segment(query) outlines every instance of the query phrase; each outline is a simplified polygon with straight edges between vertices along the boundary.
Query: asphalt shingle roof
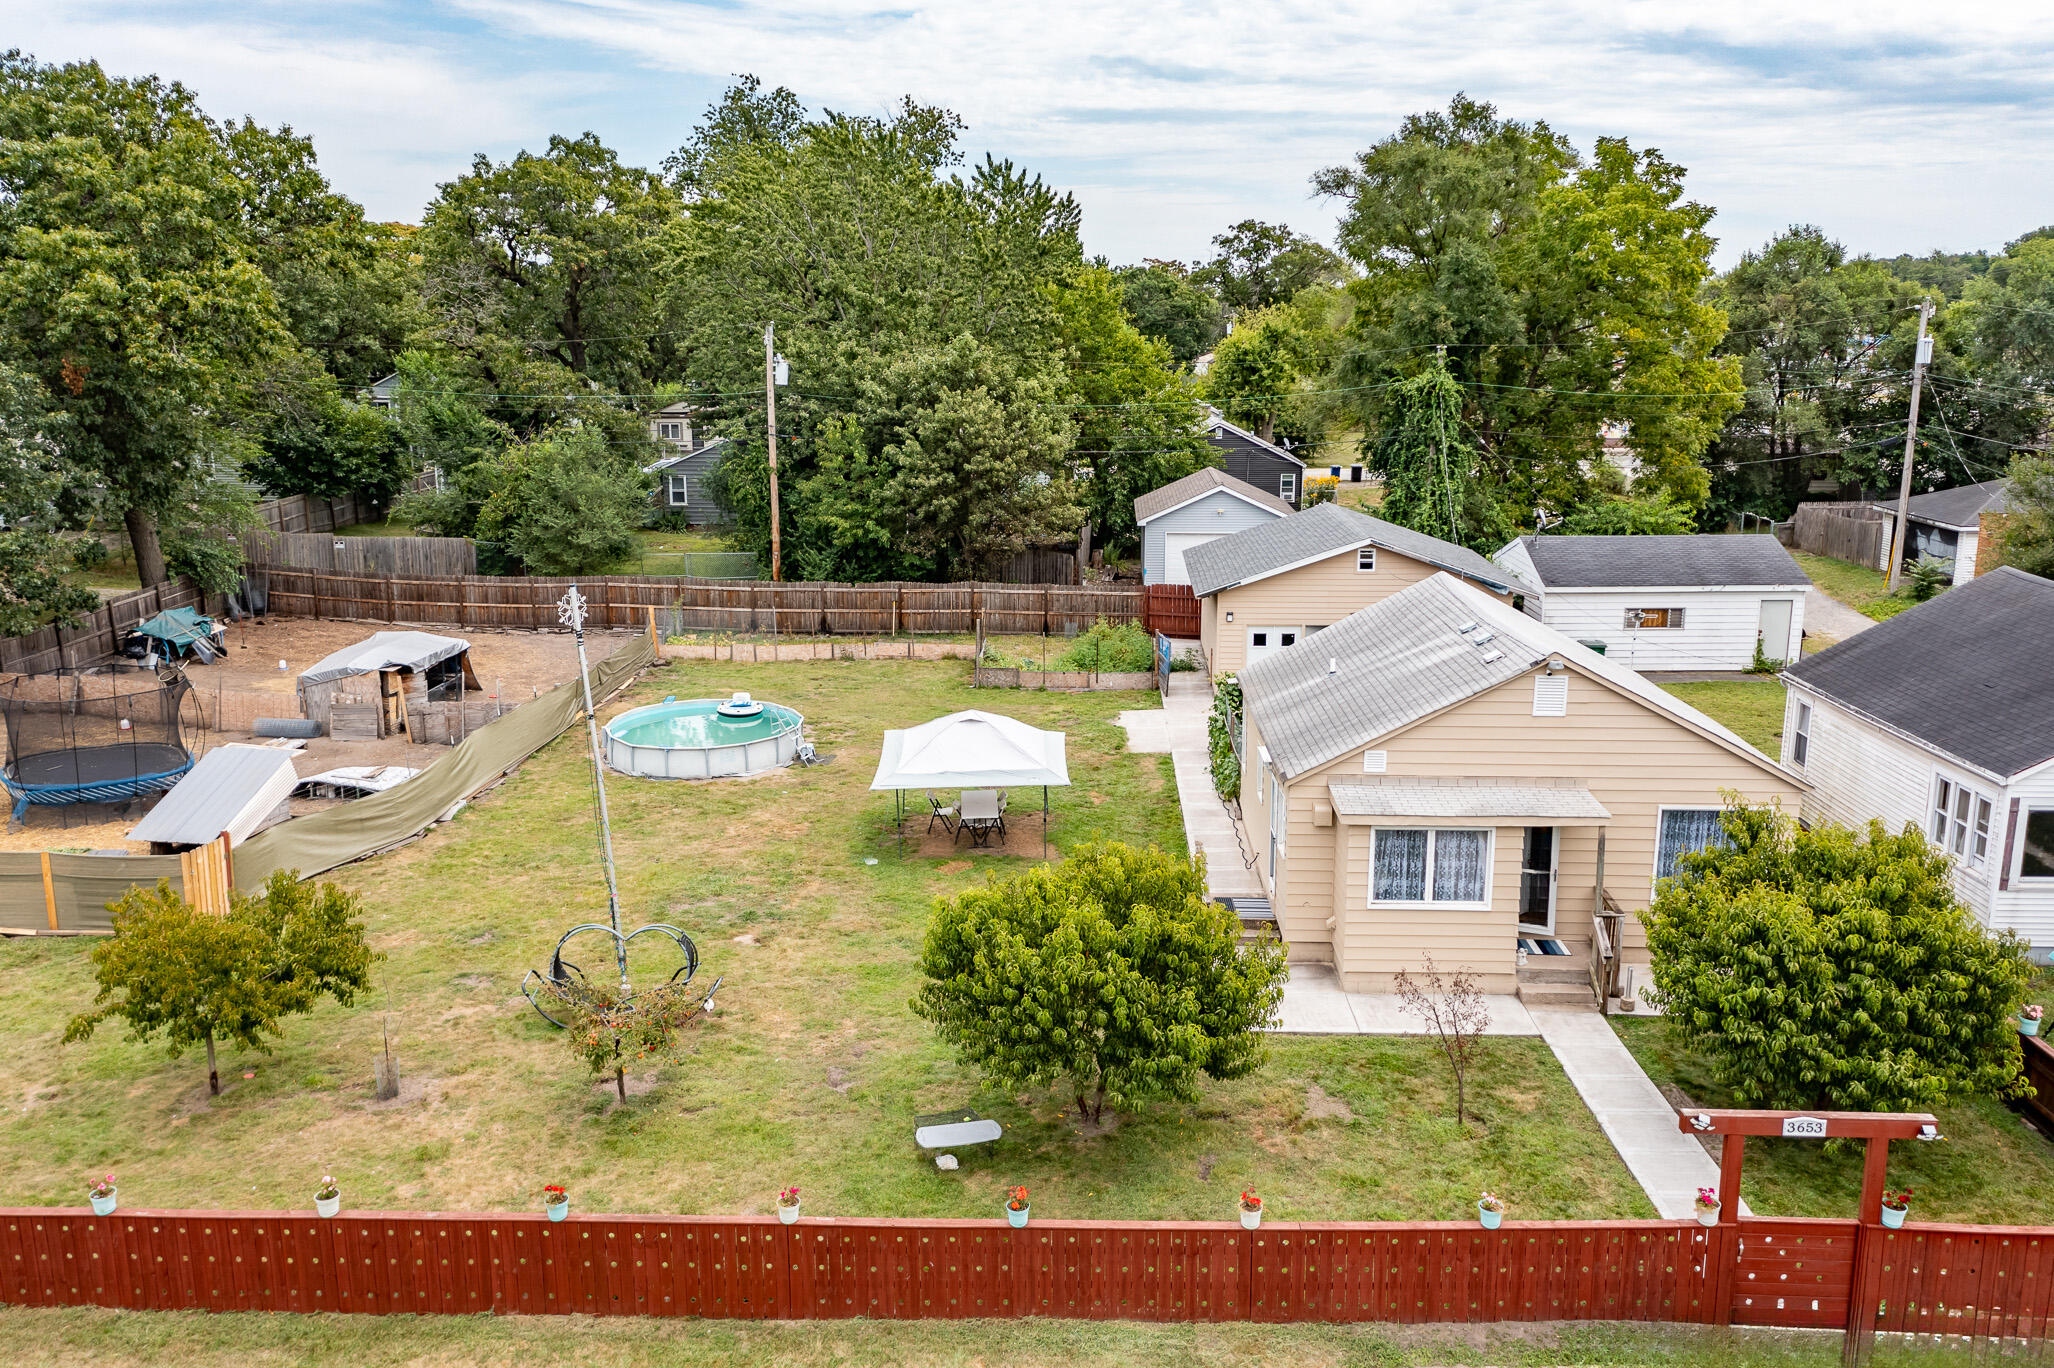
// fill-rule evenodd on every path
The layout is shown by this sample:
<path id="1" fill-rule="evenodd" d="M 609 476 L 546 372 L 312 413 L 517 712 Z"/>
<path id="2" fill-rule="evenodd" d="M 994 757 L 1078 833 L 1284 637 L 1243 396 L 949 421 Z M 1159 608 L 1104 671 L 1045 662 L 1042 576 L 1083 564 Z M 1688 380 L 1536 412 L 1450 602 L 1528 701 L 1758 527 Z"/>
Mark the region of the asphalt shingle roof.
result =
<path id="1" fill-rule="evenodd" d="M 1273 494 L 1262 490 L 1217 468 L 1207 467 L 1136 498 L 1134 502 L 1136 523 L 1144 523 L 1164 512 L 1189 502 L 1213 490 L 1224 490 L 1276 513 L 1288 515 L 1294 511 L 1290 504 Z"/>
<path id="2" fill-rule="evenodd" d="M 1209 542 L 1184 553 L 1194 595 L 1203 597 L 1281 570 L 1367 544 L 1375 545 L 1502 590 L 1531 593 L 1531 588 L 1496 563 L 1466 548 L 1329 502 L 1282 519 Z"/>
<path id="3" fill-rule="evenodd" d="M 1956 528 L 1978 527 L 1980 514 L 1984 512 L 2002 513 L 2009 510 L 2009 479 L 1998 479 L 1914 496 L 1907 503 L 1907 512 L 1910 519 Z M 1877 506 L 1895 513 L 1895 501 L 1878 501 Z"/>
<path id="4" fill-rule="evenodd" d="M 1543 589 L 1627 587 L 1804 586 L 1809 580 L 1785 548 L 1767 535 L 1617 535 L 1615 536 L 1527 535 L 1518 540 L 1532 560 Z"/>
<path id="5" fill-rule="evenodd" d="M 1784 672 L 1787 679 L 2000 777 L 2014 775 L 2054 757 L 2054 581 L 2002 566 L 1801 661 Z"/>

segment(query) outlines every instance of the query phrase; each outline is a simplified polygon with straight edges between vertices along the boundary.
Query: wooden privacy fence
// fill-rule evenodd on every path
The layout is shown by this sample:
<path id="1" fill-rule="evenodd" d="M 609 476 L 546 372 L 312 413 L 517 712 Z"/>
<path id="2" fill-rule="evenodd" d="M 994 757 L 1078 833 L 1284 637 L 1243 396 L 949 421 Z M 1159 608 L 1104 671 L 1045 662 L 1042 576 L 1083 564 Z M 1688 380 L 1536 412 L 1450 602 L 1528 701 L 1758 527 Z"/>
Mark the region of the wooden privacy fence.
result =
<path id="1" fill-rule="evenodd" d="M 266 501 L 257 505 L 257 515 L 266 527 L 274 533 L 327 533 L 339 528 L 378 520 L 384 515 L 378 504 L 364 496 L 353 494 L 332 499 L 305 495 L 295 495 Z"/>
<path id="2" fill-rule="evenodd" d="M 305 569 L 357 575 L 450 576 L 476 575 L 476 546 L 467 538 L 427 537 L 337 537 L 328 533 L 253 533 L 243 539 L 246 560 L 252 567 Z"/>
<path id="3" fill-rule="evenodd" d="M 1143 623 L 1150 632 L 1176 639 L 1197 639 L 1201 633 L 1200 608 L 1198 601 L 1189 585 L 1165 584 L 1151 584 L 1144 587 L 1145 614 Z"/>
<path id="4" fill-rule="evenodd" d="M 991 634 L 1060 634 L 1088 629 L 1100 617 L 1118 623 L 1139 621 L 1143 610 L 1140 587 L 897 582 L 869 584 L 700 580 L 655 576 L 520 577 L 355 575 L 271 567 L 267 572 L 270 611 L 281 615 L 471 627 L 558 629 L 556 600 L 574 583 L 590 598 L 595 628 L 642 628 L 651 608 L 659 610 L 659 627 L 667 634 L 701 631 L 820 635 L 968 634 L 981 622 Z"/>
<path id="5" fill-rule="evenodd" d="M 1800 550 L 1878 569 L 1886 569 L 1894 522 L 1890 514 L 1870 504 L 1856 503 L 1811 502 L 1798 505 L 1789 524 L 1778 525 L 1779 540 Z"/>
<path id="6" fill-rule="evenodd" d="M 141 622 L 168 608 L 197 606 L 206 612 L 208 597 L 186 580 L 108 598 L 75 628 L 48 626 L 23 636 L 0 639 L 0 671 L 15 673 L 44 673 L 92 663 L 112 653 L 123 636 Z"/>
<path id="7" fill-rule="evenodd" d="M 1218 1223 L 1038 1221 L 1021 1230 L 982 1220 L 805 1219 L 788 1228 L 767 1217 L 589 1215 L 552 1224 L 538 1214 L 348 1212 L 330 1220 L 283 1212 L 124 1210 L 99 1218 L 74 1209 L 0 1209 L 0 1300 L 30 1306 L 90 1305 L 169 1310 L 639 1315 L 771 1319 L 1046 1317 L 1164 1321 L 1470 1323 L 1598 1320 L 1834 1328 L 1856 1323 L 1856 1221 L 1746 1218 L 1707 1229 L 1688 1222 L 1514 1222 L 1490 1232 L 1468 1223 L 1267 1223 L 1253 1232 Z M 2054 1230 L 1917 1225 L 1875 1232 L 1873 1325 L 1885 1331 L 2041 1339 L 2054 1330 Z"/>

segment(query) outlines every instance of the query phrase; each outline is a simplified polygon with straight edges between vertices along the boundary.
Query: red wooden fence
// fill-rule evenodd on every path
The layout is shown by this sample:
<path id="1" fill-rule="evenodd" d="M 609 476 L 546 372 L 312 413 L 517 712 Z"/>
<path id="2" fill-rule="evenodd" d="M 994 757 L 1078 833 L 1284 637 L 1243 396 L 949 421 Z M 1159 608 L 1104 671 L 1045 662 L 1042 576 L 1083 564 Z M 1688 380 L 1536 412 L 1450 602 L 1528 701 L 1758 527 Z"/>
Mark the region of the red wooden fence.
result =
<path id="1" fill-rule="evenodd" d="M 1200 605 L 1189 585 L 1151 584 L 1144 587 L 1144 621 L 1147 630 L 1176 639 L 1198 639 L 1201 631 Z"/>
<path id="2" fill-rule="evenodd" d="M 333 1220 L 276 1212 L 133 1210 L 102 1218 L 68 1209 L 0 1209 L 0 1301 L 33 1306 L 90 1305 L 151 1309 L 639 1315 L 792 1319 L 1038 1316 L 1169 1321 L 1471 1322 L 1597 1320 L 1833 1327 L 1849 1324 L 1858 1223 L 1844 1220 L 1747 1219 L 1707 1229 L 1688 1222 L 1514 1222 L 1493 1233 L 1467 1223 L 1266 1223 L 1254 1233 L 1217 1223 L 1037 1221 L 1021 1231 L 984 1220 L 807 1219 L 787 1228 L 770 1218 L 590 1215 L 552 1224 L 540 1215 L 348 1212 Z M 2054 1334 L 2054 1230 L 1916 1224 L 1895 1232 L 1873 1227 L 1882 1330 L 2037 1337 Z"/>

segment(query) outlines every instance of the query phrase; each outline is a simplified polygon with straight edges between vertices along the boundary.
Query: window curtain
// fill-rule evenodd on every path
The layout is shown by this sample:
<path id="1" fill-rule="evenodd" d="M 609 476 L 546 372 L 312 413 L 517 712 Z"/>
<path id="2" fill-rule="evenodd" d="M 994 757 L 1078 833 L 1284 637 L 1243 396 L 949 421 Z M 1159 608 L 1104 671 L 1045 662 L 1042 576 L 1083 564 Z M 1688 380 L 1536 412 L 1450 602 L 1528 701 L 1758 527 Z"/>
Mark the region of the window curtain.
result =
<path id="1" fill-rule="evenodd" d="M 1726 843 L 1721 823 L 1722 809 L 1698 809 L 1694 810 L 1669 810 L 1662 813 L 1660 825 L 1656 867 L 1656 878 L 1670 877 L 1678 873 L 1678 863 L 1682 855 Z"/>
<path id="2" fill-rule="evenodd" d="M 1487 898 L 1488 871 L 1486 866 L 1488 835 L 1484 830 L 1440 830 L 1435 832 L 1433 901 L 1484 902 Z"/>
<path id="3" fill-rule="evenodd" d="M 1375 841 L 1372 897 L 1379 901 L 1417 901 L 1424 897 L 1428 833 L 1424 830 L 1402 830 L 1384 829 L 1376 832 Z"/>

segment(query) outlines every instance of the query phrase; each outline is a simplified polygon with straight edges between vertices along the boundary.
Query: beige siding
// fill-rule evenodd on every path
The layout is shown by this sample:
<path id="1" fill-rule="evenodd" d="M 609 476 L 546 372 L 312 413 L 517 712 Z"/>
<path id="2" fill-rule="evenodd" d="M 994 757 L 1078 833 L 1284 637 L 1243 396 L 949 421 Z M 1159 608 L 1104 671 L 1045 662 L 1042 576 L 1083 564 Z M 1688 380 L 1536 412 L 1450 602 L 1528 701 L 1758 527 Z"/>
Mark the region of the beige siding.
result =
<path id="1" fill-rule="evenodd" d="M 1659 808 L 1720 806 L 1722 790 L 1733 789 L 1756 801 L 1777 798 L 1795 812 L 1800 786 L 1731 752 L 1663 713 L 1572 668 L 1566 716 L 1532 716 L 1532 676 L 1521 676 L 1408 729 L 1355 749 L 1294 780 L 1290 787 L 1288 894 L 1278 905 L 1286 938 L 1303 933 L 1335 946 L 1344 981 L 1354 990 L 1382 991 L 1396 969 L 1416 967 L 1421 951 L 1431 950 L 1442 968 L 1462 965 L 1488 978 L 1486 990 L 1510 990 L 1522 828 L 1499 828 L 1493 854 L 1493 907 L 1488 911 L 1375 910 L 1368 907 L 1368 826 L 1323 829 L 1314 825 L 1314 805 L 1326 803 L 1328 782 L 1361 776 L 1364 749 L 1383 749 L 1389 775 L 1459 779 L 1571 779 L 1586 785 L 1613 816 L 1608 826 L 1559 829 L 1556 932 L 1571 941 L 1587 941 L 1595 897 L 1599 832 L 1605 832 L 1605 885 L 1628 914 L 1646 907 L 1651 895 Z M 1630 957 L 1645 961 L 1645 939 L 1637 919 L 1628 918 L 1625 940 Z M 1339 915 L 1338 933 L 1327 931 L 1326 920 Z M 1344 850 L 1341 870 L 1335 870 L 1335 848 Z"/>
<path id="2" fill-rule="evenodd" d="M 1200 601 L 1201 629 L 1200 637 L 1202 658 L 1215 675 L 1222 672 L 1211 666 L 1215 649 L 1217 636 L 1215 627 L 1216 607 L 1216 597 L 1208 597 Z"/>
<path id="3" fill-rule="evenodd" d="M 1378 547 L 1375 571 L 1357 571 L 1357 551 L 1350 550 L 1294 570 L 1208 596 L 1219 620 L 1205 619 L 1214 635 L 1207 645 L 1214 675 L 1237 672 L 1246 662 L 1247 630 L 1252 627 L 1286 627 L 1331 626 L 1354 613 L 1438 572 L 1436 567 Z M 1231 624 L 1223 619 L 1226 613 L 1234 615 Z M 1508 602 L 1509 595 L 1493 594 Z"/>

